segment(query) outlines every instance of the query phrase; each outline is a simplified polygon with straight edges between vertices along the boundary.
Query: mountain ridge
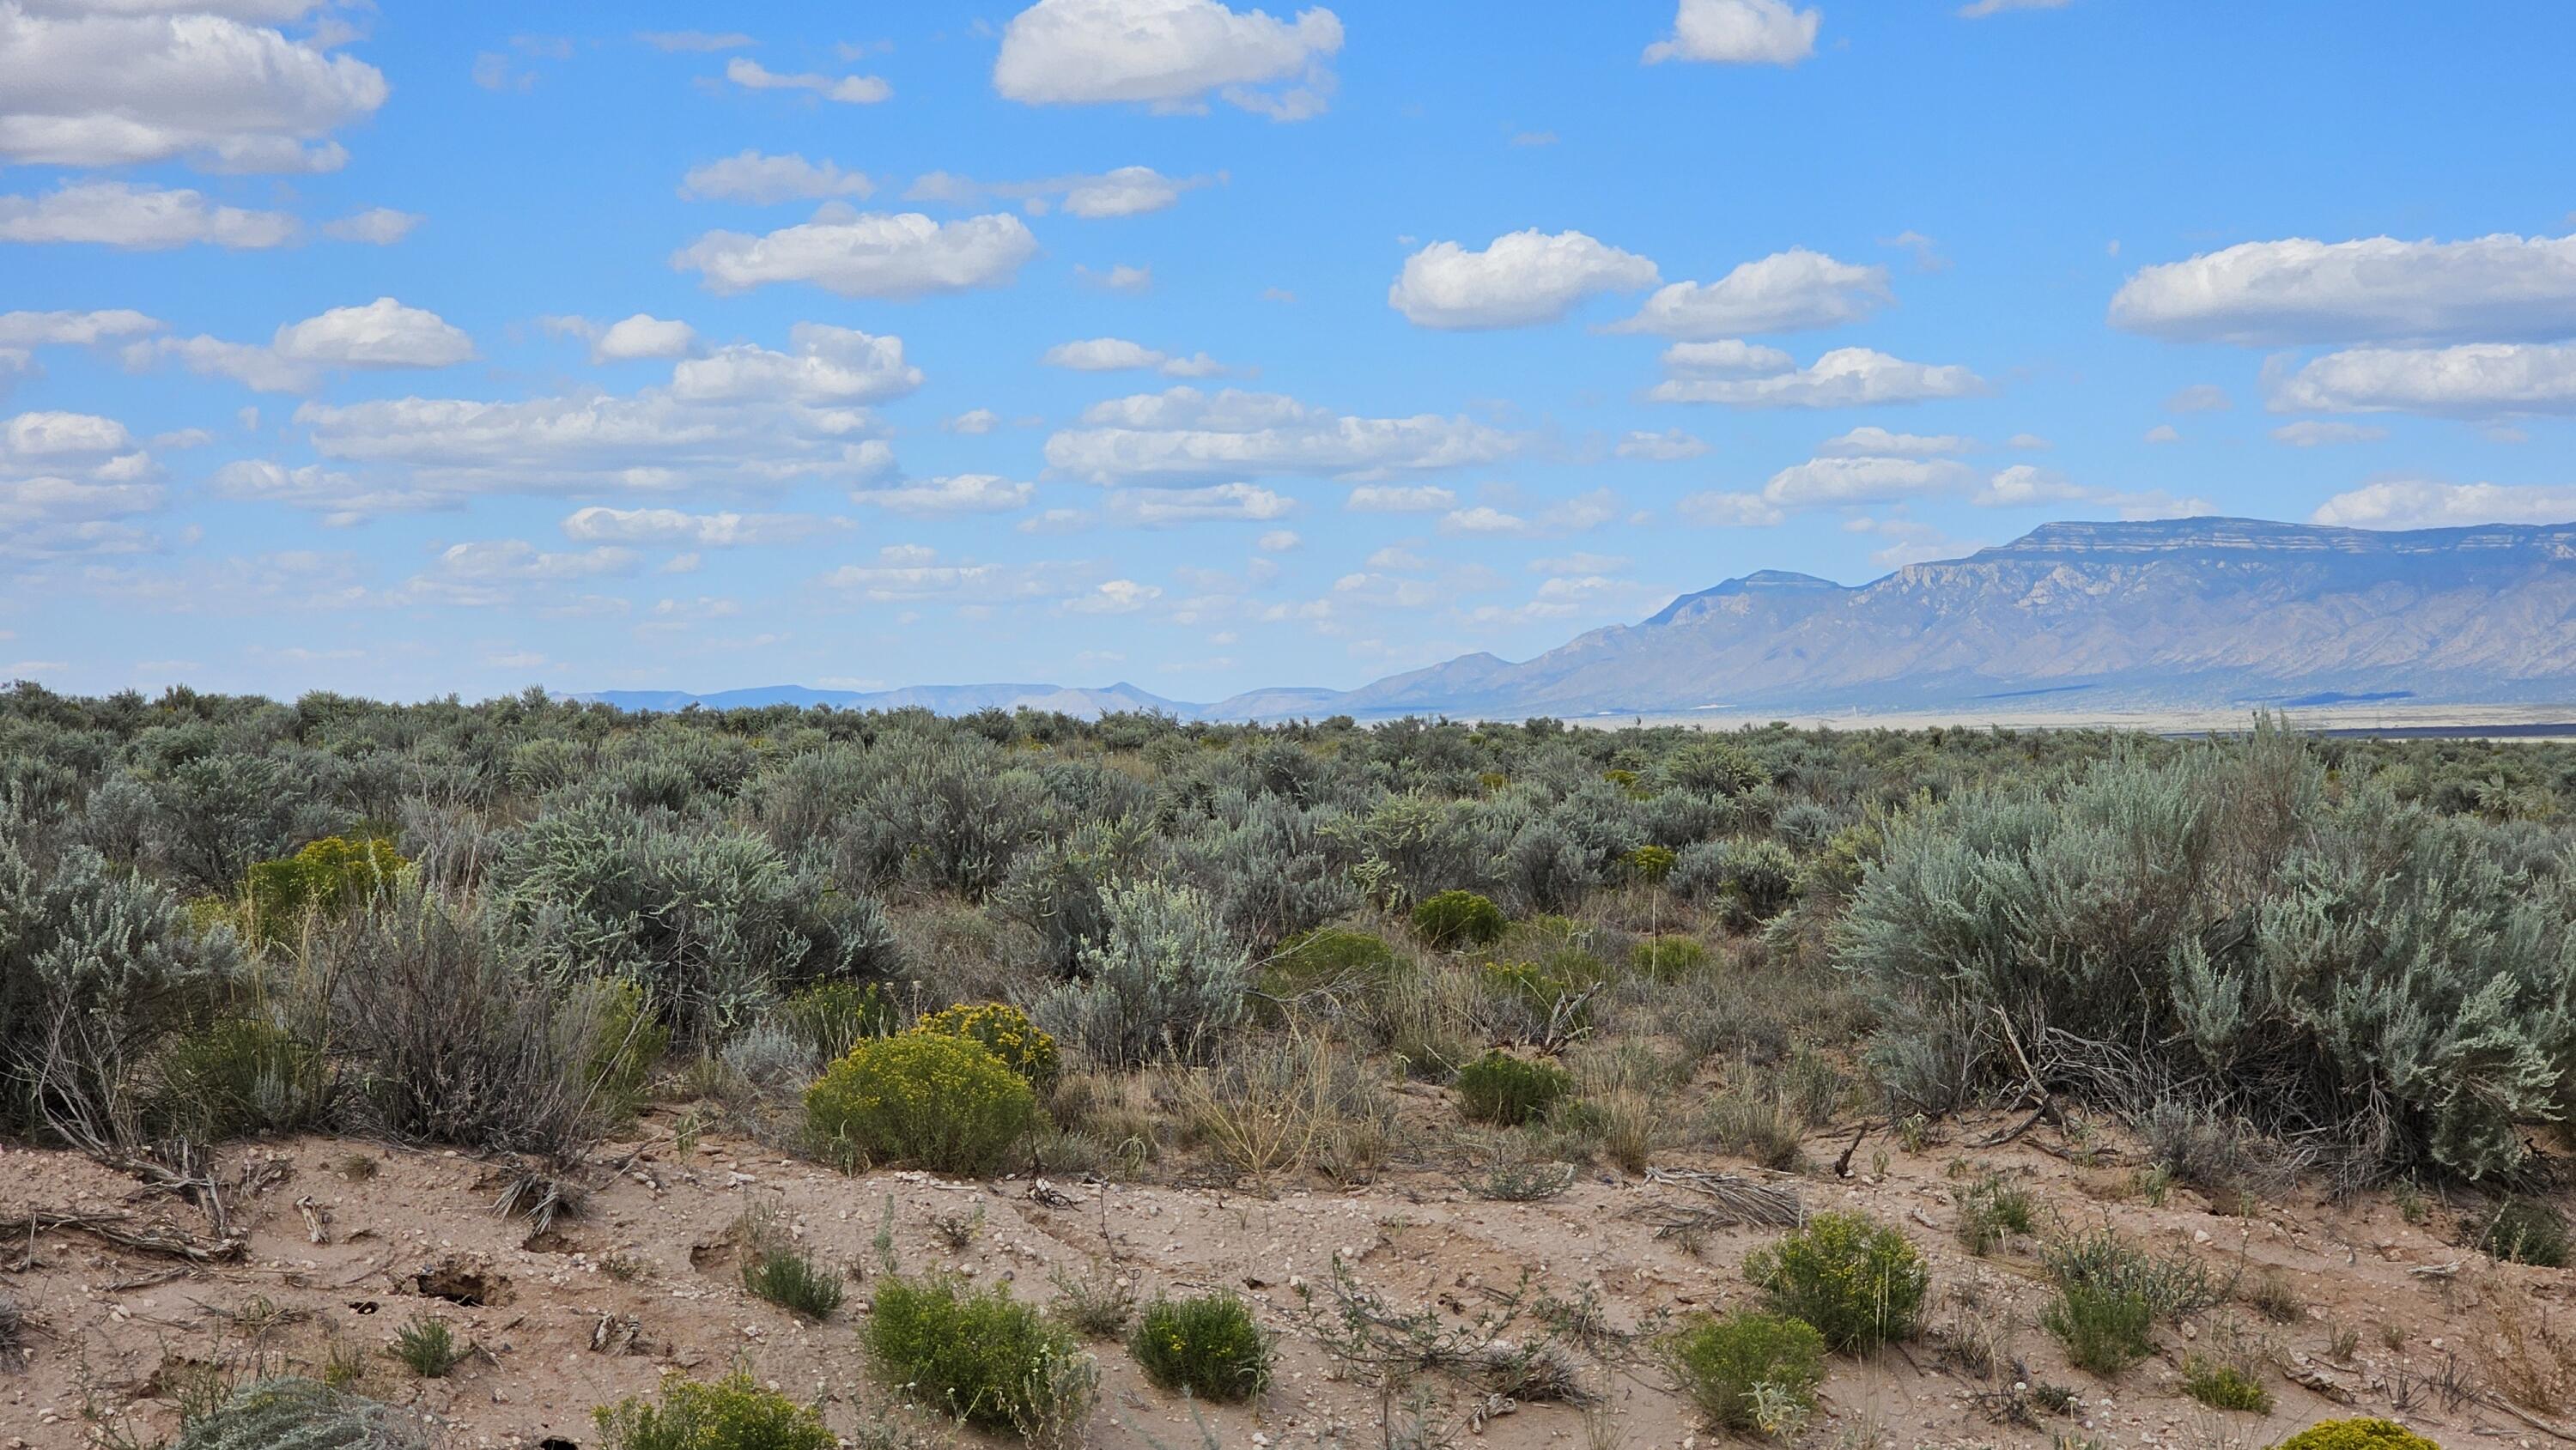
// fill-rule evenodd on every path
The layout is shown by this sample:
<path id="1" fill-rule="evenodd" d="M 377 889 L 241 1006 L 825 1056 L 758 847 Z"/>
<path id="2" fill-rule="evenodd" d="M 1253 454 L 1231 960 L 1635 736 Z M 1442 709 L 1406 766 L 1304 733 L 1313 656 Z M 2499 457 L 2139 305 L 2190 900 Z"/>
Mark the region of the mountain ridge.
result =
<path id="1" fill-rule="evenodd" d="M 737 691 L 705 696 L 613 691 L 584 698 L 775 704 L 742 696 L 848 696 L 811 702 L 870 708 L 1148 710 L 1213 720 L 1444 713 L 1491 716 L 1695 713 L 1714 710 L 1933 709 L 2052 694 L 2135 708 L 2373 700 L 2500 704 L 2576 699 L 2576 524 L 2482 524 L 2392 532 L 2208 516 L 2179 520 L 2051 523 L 1961 558 L 1909 564 L 1856 586 L 1785 570 L 1757 570 L 1681 596 L 1641 622 L 1600 627 L 1521 662 L 1478 651 L 1347 689 L 1264 688 L 1205 705 L 1165 699 L 1123 683 L 1090 691 L 1039 685 L 949 686 L 873 692 Z"/>

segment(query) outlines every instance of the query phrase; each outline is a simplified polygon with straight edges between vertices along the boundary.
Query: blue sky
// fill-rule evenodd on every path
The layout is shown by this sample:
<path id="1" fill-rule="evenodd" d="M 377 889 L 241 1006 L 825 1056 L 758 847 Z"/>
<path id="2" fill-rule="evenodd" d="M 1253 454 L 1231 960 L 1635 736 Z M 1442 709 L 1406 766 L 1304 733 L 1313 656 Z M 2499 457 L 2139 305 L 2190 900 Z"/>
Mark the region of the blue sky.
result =
<path id="1" fill-rule="evenodd" d="M 0 672 L 70 689 L 340 690 L 406 698 L 456 692 L 1125 679 L 1183 700 L 1265 685 L 1347 685 L 1475 649 L 1517 659 L 1757 567 L 1860 580 L 2068 519 L 2221 512 L 2379 527 L 2576 518 L 2576 199 L 2566 163 L 2576 11 L 2548 3 L 2181 6 L 2137 0 L 1350 4 L 1268 13 L 1209 0 L 1043 0 L 1043 4 L 527 6 L 236 0 L 0 0 Z"/>

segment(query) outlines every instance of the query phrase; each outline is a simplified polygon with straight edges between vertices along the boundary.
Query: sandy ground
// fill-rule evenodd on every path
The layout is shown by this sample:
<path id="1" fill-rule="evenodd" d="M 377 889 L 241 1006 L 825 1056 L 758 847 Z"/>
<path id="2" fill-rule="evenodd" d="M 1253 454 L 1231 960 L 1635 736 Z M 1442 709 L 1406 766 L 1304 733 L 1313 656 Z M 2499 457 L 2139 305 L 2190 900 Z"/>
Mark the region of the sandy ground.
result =
<path id="1" fill-rule="evenodd" d="M 1683 1188 L 1595 1172 L 1542 1203 L 1486 1202 L 1445 1174 L 1397 1173 L 1350 1192 L 1309 1185 L 1224 1189 L 1062 1183 L 1051 1207 L 1025 1181 L 949 1182 L 902 1172 L 850 1178 L 737 1141 L 706 1140 L 683 1158 L 666 1133 L 612 1174 L 633 1143 L 605 1152 L 583 1209 L 543 1238 L 494 1212 L 498 1171 L 458 1156 L 320 1139 L 235 1147 L 225 1160 L 282 1159 L 284 1178 L 234 1209 L 251 1238 L 241 1262 L 194 1267 L 69 1231 L 23 1232 L 29 1209 L 120 1209 L 202 1232 L 200 1214 L 68 1153 L 0 1149 L 0 1289 L 28 1311 L 30 1363 L 0 1373 L 0 1447 L 97 1444 L 88 1415 L 167 1435 L 192 1365 L 253 1360 L 311 1371 L 334 1352 L 366 1362 L 366 1388 L 444 1417 L 452 1446 L 595 1446 L 590 1407 L 651 1388 L 665 1370 L 713 1376 L 738 1363 L 800 1398 L 815 1397 L 844 1436 L 886 1413 L 857 1343 L 883 1204 L 893 1197 L 895 1246 L 907 1270 L 950 1266 L 1043 1302 L 1051 1271 L 1107 1262 L 1144 1292 L 1236 1288 L 1280 1337 L 1279 1383 L 1254 1404 L 1208 1415 L 1224 1446 L 1384 1445 L 1382 1395 L 1338 1367 L 1300 1325 L 1295 1284 L 1320 1282 L 1335 1254 L 1393 1305 L 1471 1313 L 1522 1276 L 1561 1296 L 1593 1290 L 1616 1327 L 1753 1302 L 1739 1265 L 1773 1230 L 1731 1228 L 1686 1246 L 1628 1217 L 1642 1208 L 1694 1201 Z M 1993 1124 L 1951 1124 L 1919 1154 L 1875 1137 L 1855 1155 L 1862 1176 L 1794 1178 L 1809 1210 L 1860 1207 L 1905 1227 L 1935 1266 L 1925 1335 L 1876 1359 L 1837 1359 L 1808 1445 L 2049 1445 L 2058 1436 L 2116 1446 L 2262 1446 L 2320 1417 L 2367 1412 L 2400 1418 L 2449 1446 L 2491 1436 L 2530 1446 L 2550 1441 L 2532 1421 L 2460 1390 L 2504 1383 L 2513 1366 L 2506 1334 L 2554 1332 L 2566 1274 L 2492 1262 L 2455 1244 L 2446 1214 L 2410 1226 L 2383 1196 L 2335 1206 L 2306 1196 L 2248 1218 L 2217 1215 L 2185 1189 L 2153 1209 L 2130 1193 L 2134 1156 L 2075 1162 L 2030 1146 L 1971 1147 Z M 1955 1188 L 1990 1169 L 2025 1184 L 2062 1223 L 2112 1223 L 2159 1248 L 2196 1255 L 2249 1284 L 2275 1270 L 2302 1304 L 2285 1323 L 2236 1304 L 2160 1337 L 2164 1351 L 2110 1385 L 2068 1368 L 2037 1318 L 2049 1294 L 2028 1244 L 1975 1258 L 1956 1238 Z M 1464 1396 L 1450 1420 L 1459 1446 L 1689 1446 L 1715 1443 L 1650 1366 L 1586 1369 L 1601 1408 L 1509 1403 L 1471 1427 Z M 811 1325 L 742 1292 L 730 1230 L 750 1206 L 771 1202 L 827 1263 L 868 1267 L 835 1321 Z M 1182 1405 L 1146 1384 L 1116 1344 L 1098 1345 L 1105 1387 L 1091 1444 L 1199 1450 Z M 2272 1415 L 2215 1413 L 2180 1394 L 2180 1365 L 2233 1331 L 2271 1359 Z M 397 1327 L 434 1311 L 483 1351 L 443 1380 L 419 1381 L 380 1352 Z M 1997 1420 L 2017 1375 L 2076 1391 L 2072 1412 Z M 1962 1333 L 2001 1337 L 2009 1352 L 1989 1379 L 1955 1367 Z M 984 1215 L 962 1253 L 940 1240 L 934 1221 Z M 326 1216 L 327 1243 L 311 1243 L 299 1198 Z M 2359 1338 L 2343 1362 L 2330 1352 L 2339 1327 Z M 1828 1164 L 1848 1138 L 1810 1146 Z"/>

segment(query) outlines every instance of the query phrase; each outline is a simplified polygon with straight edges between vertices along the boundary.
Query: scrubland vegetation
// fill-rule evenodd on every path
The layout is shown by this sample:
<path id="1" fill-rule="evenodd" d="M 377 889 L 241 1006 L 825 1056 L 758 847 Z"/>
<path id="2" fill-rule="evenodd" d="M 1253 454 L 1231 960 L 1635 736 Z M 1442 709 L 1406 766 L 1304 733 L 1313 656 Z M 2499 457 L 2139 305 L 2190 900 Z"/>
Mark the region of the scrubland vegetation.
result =
<path id="1" fill-rule="evenodd" d="M 2089 1122 L 2135 1135 L 2153 1155 L 2137 1189 L 2242 1205 L 2289 1192 L 2437 1191 L 2471 1205 L 2463 1243 L 2500 1259 L 2558 1263 L 2567 1227 L 2547 1201 L 2576 1066 L 2576 748 L 2310 740 L 2266 726 L 2213 743 L 2075 733 L 1576 730 L 1555 723 L 1212 726 L 1149 718 L 748 711 L 644 718 L 538 698 L 394 707 L 329 696 L 66 699 L 26 685 L 0 696 L 0 1131 L 169 1183 L 232 1140 L 312 1131 L 450 1148 L 510 1164 L 514 1207 L 575 1214 L 590 1155 L 650 1113 L 842 1169 L 1284 1187 L 1434 1170 L 1497 1202 L 1540 1201 L 1583 1175 L 1730 1156 L 1778 1173 L 1833 1171 L 1806 1146 L 1827 1125 L 1919 1151 L 1953 1114 L 2009 1110 L 2075 1144 Z M 1920 1333 L 1940 1290 L 1904 1226 L 1792 1206 L 1747 1260 L 1742 1311 L 1632 1332 L 1622 1352 L 1580 1305 L 1516 1296 L 1478 1325 L 1413 1318 L 1352 1282 L 1305 1284 L 1306 1334 L 1389 1394 L 1445 1383 L 1532 1402 L 1588 1403 L 1571 1350 L 1669 1378 L 1717 1428 L 1792 1436 L 1813 1410 L 1823 1363 Z M 1232 1401 L 1270 1386 L 1274 1334 L 1233 1294 L 1177 1298 L 1064 1279 L 1053 1307 L 893 1258 L 865 1280 L 864 1362 L 884 1390 L 1009 1439 L 1076 1444 L 1119 1342 L 1166 1391 Z M 2026 1254 L 2057 1296 L 2041 1323 L 2082 1370 L 2115 1377 L 2236 1289 L 2102 1229 L 2049 1221 L 1997 1179 L 1960 1183 L 1958 1242 L 1975 1254 Z M 602 1408 L 600 1432 L 625 1449 L 830 1444 L 813 1412 L 738 1375 Z M 292 1419 L 319 1444 L 411 1444 L 412 1423 L 325 1383 L 272 1377 L 193 1409 L 184 1446 L 250 1445 Z M 842 1310 L 843 1275 L 776 1237 L 746 1233 L 744 1287 L 819 1324 Z M 2210 1349 L 2190 1361 L 2195 1397 L 2226 1410 L 2269 1406 L 2259 1370 Z M 445 1375 L 472 1347 L 424 1319 L 401 1354 L 417 1375 Z M 2312 1443 L 2399 1444 L 2360 1420 Z"/>

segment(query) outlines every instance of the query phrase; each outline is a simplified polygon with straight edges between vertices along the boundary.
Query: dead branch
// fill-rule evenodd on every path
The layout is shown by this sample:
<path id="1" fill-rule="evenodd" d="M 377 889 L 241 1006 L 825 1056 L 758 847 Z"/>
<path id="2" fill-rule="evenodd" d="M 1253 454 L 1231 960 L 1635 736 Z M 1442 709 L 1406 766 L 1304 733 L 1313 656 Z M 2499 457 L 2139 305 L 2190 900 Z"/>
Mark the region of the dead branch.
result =
<path id="1" fill-rule="evenodd" d="M 1794 1189 L 1763 1183 L 1734 1173 L 1649 1168 L 1647 1181 L 1679 1188 L 1711 1200 L 1711 1207 L 1692 1214 L 1699 1226 L 1730 1226 L 1740 1224 L 1795 1227 L 1805 1222 L 1803 1203 Z M 1640 1217 L 1658 1210 L 1655 1204 L 1632 1213 Z M 1685 1211 L 1661 1206 L 1667 1215 Z M 1723 1215 L 1712 1220 L 1710 1214 Z"/>
<path id="2" fill-rule="evenodd" d="M 30 1209 L 25 1218 L 30 1241 L 38 1231 L 68 1230 L 85 1233 L 114 1245 L 137 1252 L 183 1258 L 196 1263 L 228 1262 L 242 1257 L 248 1242 L 243 1236 L 225 1235 L 208 1242 L 161 1224 L 139 1223 L 131 1215 L 119 1212 L 84 1213 Z"/>

